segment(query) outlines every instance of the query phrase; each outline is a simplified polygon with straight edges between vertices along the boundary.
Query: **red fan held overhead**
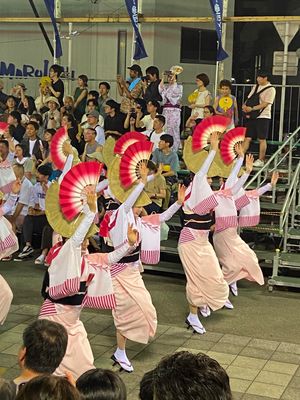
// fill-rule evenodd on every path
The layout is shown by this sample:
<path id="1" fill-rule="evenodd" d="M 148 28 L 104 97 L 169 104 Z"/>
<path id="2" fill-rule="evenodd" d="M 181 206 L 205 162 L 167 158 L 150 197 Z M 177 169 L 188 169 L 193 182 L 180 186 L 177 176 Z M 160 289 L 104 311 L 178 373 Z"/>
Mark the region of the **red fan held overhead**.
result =
<path id="1" fill-rule="evenodd" d="M 148 161 L 151 156 L 153 148 L 153 143 L 148 141 L 144 141 L 140 142 L 137 142 L 129 146 L 124 154 L 121 159 L 120 166 L 120 179 L 121 183 L 124 188 L 128 188 L 135 182 L 140 178 L 139 170 L 140 164 L 144 161 Z"/>
<path id="2" fill-rule="evenodd" d="M 241 143 L 244 141 L 246 132 L 246 128 L 242 127 L 238 127 L 233 129 L 232 129 L 226 133 L 221 142 L 220 146 L 220 150 L 221 156 L 225 164 L 229 164 L 236 158 L 237 154 L 235 150 L 235 146 L 239 143 Z"/>
<path id="3" fill-rule="evenodd" d="M 116 154 L 123 155 L 129 146 L 137 142 L 143 141 L 147 141 L 147 136 L 139 132 L 129 132 L 123 135 L 116 141 L 114 149 L 114 153 Z"/>
<path id="4" fill-rule="evenodd" d="M 5 122 L 0 122 L 0 135 L 4 135 L 3 134 L 8 128 L 9 124 Z"/>
<path id="5" fill-rule="evenodd" d="M 64 127 L 60 127 L 57 131 L 53 137 L 51 142 L 50 149 L 51 157 L 54 164 L 59 170 L 63 170 L 67 157 L 64 153 L 63 150 L 63 145 L 65 141 L 69 139 L 67 131 Z"/>
<path id="6" fill-rule="evenodd" d="M 94 189 L 98 182 L 103 165 L 97 162 L 83 162 L 73 167 L 64 177 L 60 185 L 59 200 L 62 212 L 67 220 L 70 221 L 75 218 L 78 214 L 82 212 L 86 192 L 90 186 Z"/>
<path id="7" fill-rule="evenodd" d="M 198 152 L 207 146 L 209 142 L 211 134 L 214 132 L 224 133 L 230 121 L 227 117 L 217 115 L 215 116 L 209 117 L 202 120 L 196 127 L 193 133 L 192 140 L 192 149 L 194 152 Z"/>

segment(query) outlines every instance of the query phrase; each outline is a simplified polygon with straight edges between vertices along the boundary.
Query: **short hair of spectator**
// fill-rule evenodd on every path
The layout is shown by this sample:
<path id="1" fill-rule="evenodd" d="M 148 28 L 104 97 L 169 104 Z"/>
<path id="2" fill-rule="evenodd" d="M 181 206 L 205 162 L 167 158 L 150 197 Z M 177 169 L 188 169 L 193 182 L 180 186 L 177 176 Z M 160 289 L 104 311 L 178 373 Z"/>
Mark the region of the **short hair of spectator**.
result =
<path id="1" fill-rule="evenodd" d="M 16 386 L 13 381 L 9 381 L 5 379 L 1 378 L 0 379 L 0 399 L 3 400 L 14 400 L 16 396 Z"/>
<path id="2" fill-rule="evenodd" d="M 98 104 L 96 100 L 94 99 L 90 99 L 87 101 L 87 105 L 89 105 L 91 103 L 96 107 Z"/>
<path id="3" fill-rule="evenodd" d="M 126 400 L 127 396 L 126 389 L 125 385 L 121 377 L 114 372 L 110 370 L 100 369 L 93 369 L 86 372 L 77 379 L 76 386 L 79 391 L 81 395 L 81 400 Z"/>
<path id="4" fill-rule="evenodd" d="M 8 151 L 9 149 L 9 142 L 8 141 L 4 139 L 0 139 L 0 144 L 2 144 L 6 146 L 7 148 Z"/>
<path id="5" fill-rule="evenodd" d="M 52 134 L 50 135 L 54 136 L 56 132 L 56 130 L 52 128 L 49 128 L 45 130 L 44 133 L 44 134 L 47 133 Z"/>
<path id="6" fill-rule="evenodd" d="M 157 113 L 160 109 L 160 103 L 158 101 L 154 100 L 151 100 L 147 102 L 150 103 L 157 109 Z"/>
<path id="7" fill-rule="evenodd" d="M 208 76 L 206 75 L 208 74 L 202 73 L 200 75 L 199 73 L 196 77 L 196 79 L 198 79 L 202 81 L 205 88 L 206 87 L 209 85 L 210 81 Z"/>
<path id="8" fill-rule="evenodd" d="M 202 353 L 194 354 L 186 351 L 182 351 L 163 358 L 155 369 L 154 380 L 154 396 L 156 400 L 175 400 L 179 399 L 184 400 L 232 400 L 232 395 L 229 382 L 229 378 L 225 370 L 217 361 Z"/>
<path id="9" fill-rule="evenodd" d="M 141 400 L 153 400 L 154 396 L 154 376 L 155 370 L 152 370 L 145 373 L 141 381 L 140 382 L 140 387 L 139 396 Z"/>
<path id="10" fill-rule="evenodd" d="M 65 354 L 68 340 L 68 335 L 66 329 L 61 324 L 43 319 L 35 321 L 24 330 L 23 335 L 23 346 L 26 350 L 24 358 L 24 364 L 25 368 L 38 373 L 47 373 L 52 374 L 60 364 Z M 44 165 L 37 170 L 40 170 Z"/>
<path id="11" fill-rule="evenodd" d="M 216 113 L 214 107 L 210 105 L 207 105 L 203 107 L 209 110 L 209 111 L 212 115 L 216 115 Z"/>
<path id="12" fill-rule="evenodd" d="M 232 85 L 230 81 L 225 79 L 223 80 L 221 80 L 219 86 L 220 88 L 224 87 L 228 87 L 231 91 L 232 87 Z"/>
<path id="13" fill-rule="evenodd" d="M 64 114 L 64 117 L 66 117 L 68 122 L 70 122 L 72 127 L 74 127 L 76 125 L 76 121 L 73 115 L 69 113 Z"/>
<path id="14" fill-rule="evenodd" d="M 164 127 L 166 121 L 165 116 L 159 114 L 154 117 L 161 122 Z"/>
<path id="15" fill-rule="evenodd" d="M 22 149 L 23 157 L 25 157 L 29 156 L 29 151 L 27 154 L 26 151 L 27 150 L 26 147 L 22 144 L 19 143 L 15 145 L 15 148 L 18 147 Z"/>
<path id="16" fill-rule="evenodd" d="M 52 400 L 81 400 L 80 395 L 77 389 L 72 385 L 68 381 L 65 377 L 59 377 L 48 375 L 44 376 L 39 376 L 32 379 L 23 386 L 19 391 L 17 395 L 16 400 L 45 400 L 43 399 Z"/>
<path id="17" fill-rule="evenodd" d="M 169 144 L 169 148 L 171 148 L 173 146 L 174 142 L 174 140 L 172 136 L 168 134 L 163 134 L 160 138 L 161 141 L 165 141 L 164 142 Z"/>
<path id="18" fill-rule="evenodd" d="M 84 83 L 84 84 L 86 87 L 88 83 L 88 79 L 87 75 L 82 74 L 78 76 L 78 79 L 81 79 Z"/>
<path id="19" fill-rule="evenodd" d="M 113 100 L 107 100 L 105 104 L 106 105 L 110 107 L 116 111 L 116 112 L 119 111 L 120 107 L 120 104 Z"/>
<path id="20" fill-rule="evenodd" d="M 30 121 L 27 123 L 27 127 L 28 125 L 32 125 L 35 129 L 35 131 L 38 131 L 39 129 L 39 124 L 35 121 Z"/>
<path id="21" fill-rule="evenodd" d="M 88 92 L 88 96 L 89 95 L 93 96 L 97 101 L 99 97 L 99 95 L 98 91 L 94 90 L 92 90 Z"/>
<path id="22" fill-rule="evenodd" d="M 50 69 L 54 69 L 53 70 L 57 75 L 58 78 L 62 73 L 64 71 L 63 67 L 57 64 L 53 64 L 50 68 Z"/>
<path id="23" fill-rule="evenodd" d="M 11 99 L 15 100 L 13 101 L 16 102 L 15 99 L 15 97 L 11 95 L 9 95 L 8 97 L 7 95 L 6 102 L 10 99 Z"/>
<path id="24" fill-rule="evenodd" d="M 157 166 L 153 161 L 149 160 L 147 162 L 147 167 L 149 170 L 154 172 L 155 174 L 158 170 L 158 167 Z"/>
<path id="25" fill-rule="evenodd" d="M 24 166 L 21 164 L 16 163 L 16 164 L 13 165 L 13 170 L 14 168 L 15 174 L 16 172 L 18 176 L 16 177 L 24 176 L 24 171 L 25 173 Z"/>
<path id="26" fill-rule="evenodd" d="M 97 134 L 96 129 L 89 127 L 85 129 L 88 131 L 89 131 L 96 137 Z"/>
<path id="27" fill-rule="evenodd" d="M 99 83 L 99 89 L 101 85 L 104 85 L 106 87 L 107 91 L 109 91 L 111 87 L 109 83 L 105 81 Z"/>
<path id="28" fill-rule="evenodd" d="M 156 76 L 156 78 L 159 79 L 159 69 L 155 66 L 150 66 L 146 69 L 145 73 L 146 71 L 146 75 L 149 74 L 154 76 L 155 74 Z"/>
<path id="29" fill-rule="evenodd" d="M 265 78 L 269 78 L 271 74 L 265 70 L 258 70 L 256 76 L 259 77 Z"/>
<path id="30" fill-rule="evenodd" d="M 11 116 L 15 119 L 17 120 L 18 124 L 20 123 L 22 118 L 20 113 L 17 111 L 12 111 L 8 114 Z"/>
<path id="31" fill-rule="evenodd" d="M 53 171 L 50 165 L 44 164 L 46 165 L 42 165 L 38 167 L 37 171 L 42 175 L 50 177 L 49 176 L 51 175 Z"/>
<path id="32" fill-rule="evenodd" d="M 37 121 L 40 127 L 41 126 L 43 125 L 43 118 L 41 114 L 37 113 L 33 113 L 30 118 L 30 122 L 33 119 Z"/>

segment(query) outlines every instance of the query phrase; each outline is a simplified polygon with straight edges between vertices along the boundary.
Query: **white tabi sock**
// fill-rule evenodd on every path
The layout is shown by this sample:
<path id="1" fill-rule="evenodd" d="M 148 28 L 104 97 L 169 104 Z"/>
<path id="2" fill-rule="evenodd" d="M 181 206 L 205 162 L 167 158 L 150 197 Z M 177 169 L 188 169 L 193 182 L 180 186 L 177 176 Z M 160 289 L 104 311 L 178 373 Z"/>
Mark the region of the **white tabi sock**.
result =
<path id="1" fill-rule="evenodd" d="M 114 354 L 115 357 L 118 362 L 122 368 L 129 372 L 133 371 L 133 367 L 131 364 L 131 363 L 127 357 L 125 349 L 123 350 L 119 348 L 118 347 Z"/>
<path id="2" fill-rule="evenodd" d="M 206 332 L 206 331 L 199 319 L 198 315 L 196 314 L 190 313 L 187 319 L 190 324 L 197 333 L 202 334 Z"/>

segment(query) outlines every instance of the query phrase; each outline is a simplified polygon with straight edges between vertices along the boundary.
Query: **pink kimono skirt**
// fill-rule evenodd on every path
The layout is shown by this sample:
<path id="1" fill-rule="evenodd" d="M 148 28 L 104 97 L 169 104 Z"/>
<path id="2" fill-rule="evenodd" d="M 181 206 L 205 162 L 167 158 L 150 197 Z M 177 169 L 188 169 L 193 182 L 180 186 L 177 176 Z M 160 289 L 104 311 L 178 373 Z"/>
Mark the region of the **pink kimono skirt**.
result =
<path id="1" fill-rule="evenodd" d="M 114 291 L 116 299 L 116 307 L 113 311 L 113 316 L 116 329 L 125 337 L 130 340 L 141 343 L 147 344 L 150 338 L 154 337 L 157 327 L 157 318 L 156 311 L 152 303 L 151 297 L 145 286 L 141 275 L 138 268 L 135 263 L 134 265 L 128 264 L 126 268 L 116 274 L 117 275 L 112 274 L 112 279 Z"/>
<path id="2" fill-rule="evenodd" d="M 179 242 L 178 250 L 181 261 L 183 265 L 187 281 L 186 290 L 186 296 L 189 304 L 199 307 L 207 305 L 213 310 L 216 310 L 222 308 L 228 298 L 229 293 L 229 289 L 221 270 L 216 255 L 212 246 L 208 240 L 208 233 L 205 231 L 193 231 L 195 238 L 190 237 L 190 240 Z"/>
<path id="3" fill-rule="evenodd" d="M 0 217 L 0 259 L 7 257 L 17 251 L 19 247 L 17 238 L 12 229 L 12 227 L 10 223 L 4 216 Z"/>
<path id="4" fill-rule="evenodd" d="M 13 298 L 13 294 L 8 284 L 2 276 L 0 274 L 0 326 L 4 323 L 10 308 L 11 303 Z"/>
<path id="5" fill-rule="evenodd" d="M 242 279 L 246 279 L 250 281 L 256 281 L 259 285 L 264 285 L 264 279 L 256 254 L 250 248 L 241 238 L 238 234 L 236 228 L 229 228 L 214 234 L 213 238 L 215 251 L 222 267 L 224 278 L 228 284 L 235 282 Z"/>
<path id="6" fill-rule="evenodd" d="M 70 371 L 74 377 L 76 379 L 88 370 L 95 368 L 94 363 L 94 358 L 84 325 L 79 319 L 81 310 L 82 310 L 81 306 L 68 306 L 50 302 L 49 300 L 46 300 L 42 307 L 41 314 L 39 318 L 48 320 L 59 323 L 65 327 L 68 333 L 68 343 L 66 353 L 60 365 L 53 374 L 59 376 L 65 375 L 65 371 Z M 57 313 L 50 314 L 49 311 L 51 307 L 55 309 Z M 48 313 L 43 313 L 43 309 L 48 311 Z"/>

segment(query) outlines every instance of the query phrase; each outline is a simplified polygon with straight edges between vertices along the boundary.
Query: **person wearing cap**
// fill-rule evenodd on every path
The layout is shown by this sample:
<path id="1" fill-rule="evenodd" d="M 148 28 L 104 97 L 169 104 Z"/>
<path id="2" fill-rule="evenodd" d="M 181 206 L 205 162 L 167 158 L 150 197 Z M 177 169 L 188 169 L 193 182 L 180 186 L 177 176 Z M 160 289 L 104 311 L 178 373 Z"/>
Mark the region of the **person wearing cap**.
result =
<path id="1" fill-rule="evenodd" d="M 60 127 L 61 123 L 61 117 L 60 113 L 58 109 L 60 106 L 60 104 L 57 98 L 53 96 L 51 96 L 47 98 L 46 104 L 49 109 L 50 110 L 46 112 L 43 117 L 44 119 L 44 125 L 46 129 L 57 129 Z"/>
<path id="2" fill-rule="evenodd" d="M 82 117 L 80 125 L 82 129 L 86 129 L 88 127 L 87 118 L 88 114 L 92 111 L 97 110 L 97 106 L 98 106 L 97 100 L 93 99 L 88 99 L 87 101 L 86 112 Z M 104 119 L 100 112 L 99 114 L 98 125 L 102 127 L 103 129 L 104 125 Z"/>
<path id="3" fill-rule="evenodd" d="M 246 128 L 247 126 L 246 136 L 244 142 L 244 152 L 246 153 L 253 138 L 259 140 L 259 157 L 253 164 L 254 167 L 263 167 L 267 148 L 267 140 L 271 119 L 271 108 L 275 98 L 276 90 L 269 81 L 269 74 L 265 71 L 258 71 L 257 76 L 257 83 L 251 90 L 245 103 L 243 104 L 242 109 L 246 115 Z M 259 104 L 252 106 L 247 105 L 247 101 L 255 94 L 259 94 Z"/>
<path id="4" fill-rule="evenodd" d="M 118 137 L 125 133 L 126 131 L 124 127 L 124 123 L 126 118 L 125 114 L 120 112 L 120 105 L 116 102 L 113 100 L 108 100 L 105 105 L 105 108 L 104 106 L 106 116 L 104 122 L 104 128 L 105 136 L 112 135 Z"/>
<path id="5" fill-rule="evenodd" d="M 88 128 L 84 130 L 84 136 L 85 144 L 84 151 L 81 157 L 82 162 L 87 161 L 92 161 L 87 159 L 88 156 L 93 153 L 97 152 L 97 153 L 102 151 L 102 145 L 101 145 L 96 141 L 96 137 L 97 133 L 95 128 L 88 127 Z"/>
<path id="6" fill-rule="evenodd" d="M 119 93 L 122 97 L 120 111 L 126 114 L 130 111 L 132 101 L 142 96 L 143 92 L 143 86 L 141 78 L 142 76 L 142 71 L 140 66 L 136 64 L 131 65 L 133 66 L 128 67 L 131 82 L 128 87 L 125 80 L 119 75 L 117 77 L 117 85 Z"/>
<path id="7" fill-rule="evenodd" d="M 91 128 L 95 130 L 96 132 L 96 139 L 95 137 L 96 142 L 102 146 L 104 145 L 105 141 L 105 137 L 104 130 L 98 123 L 100 114 L 99 113 L 97 110 L 92 110 L 94 111 L 89 112 L 87 116 L 88 129 L 89 128 Z"/>

